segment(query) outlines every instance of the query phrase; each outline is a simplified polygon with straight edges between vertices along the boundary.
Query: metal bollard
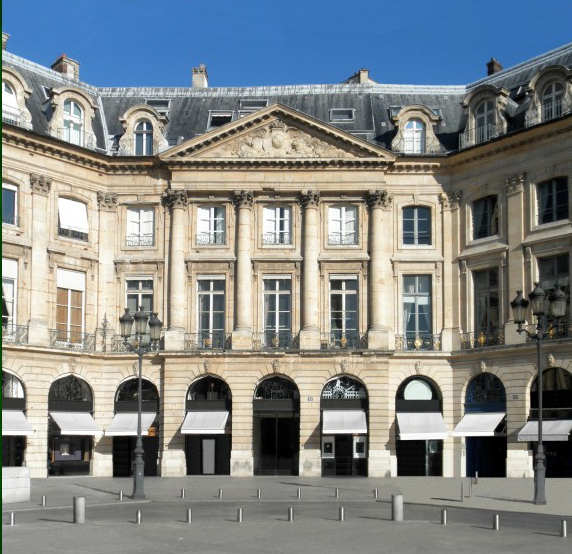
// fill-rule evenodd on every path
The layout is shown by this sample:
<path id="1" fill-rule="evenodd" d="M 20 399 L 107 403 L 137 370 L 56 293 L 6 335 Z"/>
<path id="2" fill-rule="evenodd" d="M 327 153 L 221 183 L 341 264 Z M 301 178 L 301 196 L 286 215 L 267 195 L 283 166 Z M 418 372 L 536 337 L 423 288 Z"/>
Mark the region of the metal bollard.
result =
<path id="1" fill-rule="evenodd" d="M 335 490 L 335 497 L 336 499 L 339 498 L 339 490 L 337 487 Z"/>
<path id="2" fill-rule="evenodd" d="M 443 525 L 447 525 L 447 511 L 446 509 L 442 509 L 441 512 L 441 524 Z"/>
<path id="3" fill-rule="evenodd" d="M 119 491 L 119 501 L 123 501 L 123 491 Z"/>
<path id="4" fill-rule="evenodd" d="M 46 495 L 42 495 L 42 500 L 41 504 L 44 508 L 46 505 L 46 500 L 47 502 Z"/>
<path id="5" fill-rule="evenodd" d="M 15 526 L 15 514 L 16 513 L 12 512 L 10 514 L 9 526 Z"/>
<path id="6" fill-rule="evenodd" d="M 223 498 L 223 489 L 221 488 L 220 487 L 219 492 L 218 498 L 221 499 Z"/>
<path id="7" fill-rule="evenodd" d="M 298 488 L 297 491 L 297 498 L 300 499 L 301 497 L 301 488 Z"/>
<path id="8" fill-rule="evenodd" d="M 475 471 L 475 485 L 478 485 L 478 471 Z"/>
<path id="9" fill-rule="evenodd" d="M 464 483 L 461 483 L 461 502 L 464 502 L 464 496 L 465 498 L 464 489 Z"/>
<path id="10" fill-rule="evenodd" d="M 378 490 L 377 488 L 373 490 L 374 499 L 378 499 Z"/>
<path id="11" fill-rule="evenodd" d="M 560 532 L 560 536 L 563 538 L 566 538 L 567 536 L 567 521 L 565 520 L 561 520 Z"/>
<path id="12" fill-rule="evenodd" d="M 187 509 L 187 523 L 192 523 L 192 509 L 188 508 L 190 509 Z"/>
<path id="13" fill-rule="evenodd" d="M 136 524 L 138 524 L 138 525 L 142 523 L 142 514 L 141 510 L 137 510 L 136 513 Z"/>
<path id="14" fill-rule="evenodd" d="M 242 508 L 238 508 L 237 513 L 237 521 L 238 523 L 242 523 L 243 521 L 243 510 Z"/>
<path id="15" fill-rule="evenodd" d="M 344 507 L 340 507 L 339 510 L 339 521 L 343 522 L 344 520 L 345 522 L 345 511 Z"/>
<path id="16" fill-rule="evenodd" d="M 183 487 L 181 490 L 181 498 L 184 499 L 185 497 L 185 490 Z"/>
<path id="17" fill-rule="evenodd" d="M 472 478 L 469 482 L 469 498 L 473 497 L 472 496 L 472 486 L 473 488 Z"/>
<path id="18" fill-rule="evenodd" d="M 403 494 L 392 494 L 392 521 L 403 521 Z"/>
<path id="19" fill-rule="evenodd" d="M 261 490 L 259 487 L 257 490 L 257 498 L 260 499 L 261 499 Z"/>
<path id="20" fill-rule="evenodd" d="M 500 516 L 497 514 L 496 513 L 493 517 L 493 530 L 498 531 L 500 528 Z"/>
<path id="21" fill-rule="evenodd" d="M 288 522 L 293 522 L 294 520 L 294 509 L 293 507 L 289 507 L 288 510 Z"/>
<path id="22" fill-rule="evenodd" d="M 73 522 L 76 524 L 85 524 L 85 497 L 73 496 Z"/>

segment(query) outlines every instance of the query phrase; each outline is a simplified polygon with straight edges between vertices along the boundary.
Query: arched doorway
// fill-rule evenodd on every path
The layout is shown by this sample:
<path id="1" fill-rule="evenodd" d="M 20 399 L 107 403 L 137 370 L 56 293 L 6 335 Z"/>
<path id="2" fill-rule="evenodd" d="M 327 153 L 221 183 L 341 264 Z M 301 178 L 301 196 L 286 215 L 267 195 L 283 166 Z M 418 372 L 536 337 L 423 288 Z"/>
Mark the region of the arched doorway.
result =
<path id="1" fill-rule="evenodd" d="M 185 437 L 185 446 L 187 475 L 230 475 L 231 429 L 231 395 L 229 387 L 222 379 L 211 376 L 206 376 L 195 381 L 188 389 L 186 401 L 186 415 L 181 430 Z"/>
<path id="2" fill-rule="evenodd" d="M 543 442 L 546 458 L 546 477 L 572 477 L 572 374 L 560 367 L 554 367 L 543 370 Z M 531 407 L 528 423 L 518 432 L 518 440 L 531 442 L 529 449 L 536 451 L 538 436 L 538 377 L 536 377 L 532 385 L 530 395 L 530 403 Z"/>
<path id="3" fill-rule="evenodd" d="M 298 475 L 299 453 L 300 420 L 299 409 L 300 402 L 298 389 L 293 382 L 283 377 L 275 376 L 263 380 L 256 388 L 253 403 L 253 448 L 255 475 Z"/>
<path id="4" fill-rule="evenodd" d="M 24 388 L 21 381 L 15 376 L 3 370 L 2 373 L 2 467 L 14 466 L 21 467 L 24 462 L 26 443 L 26 437 L 34 431 L 28 423 L 25 414 L 26 404 Z"/>
<path id="5" fill-rule="evenodd" d="M 321 393 L 322 445 L 322 476 L 367 476 L 368 442 L 368 428 L 367 424 L 368 402 L 367 392 L 364 385 L 355 378 L 347 376 L 338 376 L 327 382 Z"/>
<path id="6" fill-rule="evenodd" d="M 413 377 L 403 382 L 397 391 L 396 400 L 396 413 L 397 419 L 396 438 L 397 470 L 398 476 L 442 476 L 442 460 L 443 440 L 447 435 L 442 415 L 442 398 L 438 387 L 430 380 L 424 377 Z"/>
<path id="7" fill-rule="evenodd" d="M 92 456 L 93 437 L 102 435 L 102 430 L 95 422 L 93 418 L 93 394 L 88 383 L 74 375 L 68 375 L 53 382 L 50 388 L 48 400 L 49 421 L 48 434 L 48 475 L 89 475 Z"/>
<path id="8" fill-rule="evenodd" d="M 465 399 L 465 415 L 453 431 L 453 436 L 465 437 L 466 455 L 466 477 L 474 477 L 476 471 L 480 477 L 506 477 L 507 438 L 506 433 L 506 395 L 504 386 L 499 378 L 489 373 L 481 373 L 471 380 L 467 388 Z"/>
<path id="9" fill-rule="evenodd" d="M 117 390 L 114 405 L 115 414 L 112 422 L 106 430 L 104 435 L 113 437 L 113 477 L 127 477 L 133 475 L 134 450 L 136 445 L 138 414 L 138 378 L 131 378 L 120 385 Z M 147 379 L 142 379 L 142 413 L 141 424 L 144 455 L 144 476 L 157 476 L 159 437 L 158 415 L 159 407 L 159 396 L 156 386 Z"/>

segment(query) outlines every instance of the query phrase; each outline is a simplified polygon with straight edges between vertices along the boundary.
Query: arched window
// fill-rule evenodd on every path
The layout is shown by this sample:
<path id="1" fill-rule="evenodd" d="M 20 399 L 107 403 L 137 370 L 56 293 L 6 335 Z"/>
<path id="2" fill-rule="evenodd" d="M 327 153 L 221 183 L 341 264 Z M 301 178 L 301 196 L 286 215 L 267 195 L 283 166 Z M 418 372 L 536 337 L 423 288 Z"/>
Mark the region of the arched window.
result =
<path id="1" fill-rule="evenodd" d="M 4 399 L 8 398 L 13 399 L 24 399 L 25 397 L 24 390 L 21 381 L 15 376 L 4 371 L 2 371 L 2 398 Z"/>
<path id="2" fill-rule="evenodd" d="M 20 121 L 20 111 L 18 107 L 17 98 L 14 89 L 5 81 L 3 81 L 2 94 L 2 121 L 15 125 L 18 125 Z"/>
<path id="3" fill-rule="evenodd" d="M 322 391 L 321 398 L 326 400 L 355 399 L 367 399 L 367 392 L 364 385 L 354 378 L 346 376 L 337 377 L 329 381 L 324 387 Z"/>
<path id="4" fill-rule="evenodd" d="M 187 400 L 226 400 L 231 398 L 230 390 L 227 384 L 221 379 L 209 376 L 207 376 L 196 381 L 190 386 L 188 391 Z"/>
<path id="5" fill-rule="evenodd" d="M 257 386 L 254 398 L 257 400 L 276 400 L 299 399 L 299 393 L 295 384 L 289 380 L 276 376 L 264 380 Z"/>
<path id="6" fill-rule="evenodd" d="M 87 402 L 92 402 L 93 398 L 90 386 L 87 382 L 73 375 L 69 375 L 53 382 L 49 392 L 49 401 L 64 401 Z"/>
<path id="7" fill-rule="evenodd" d="M 560 367 L 556 367 L 543 370 L 543 416 L 549 418 L 572 419 L 572 374 Z M 536 377 L 531 387 L 530 400 L 532 414 L 533 418 L 538 416 L 538 377 Z"/>
<path id="8" fill-rule="evenodd" d="M 138 379 L 132 378 L 119 386 L 116 396 L 116 402 L 134 402 L 138 401 Z M 145 379 L 142 379 L 142 401 L 144 402 L 149 401 L 158 402 L 159 398 L 156 386 L 151 382 Z"/>
<path id="9" fill-rule="evenodd" d="M 403 208 L 403 244 L 408 245 L 431 245 L 431 209 L 417 206 L 408 206 Z"/>
<path id="10" fill-rule="evenodd" d="M 467 387 L 465 407 L 466 411 L 504 411 L 506 406 L 506 395 L 504 386 L 499 378 L 489 373 L 481 373 L 474 378 Z"/>
<path id="11" fill-rule="evenodd" d="M 542 96 L 542 120 L 547 121 L 562 116 L 562 109 L 564 93 L 564 88 L 561 82 L 553 81 L 544 88 Z"/>
<path id="12" fill-rule="evenodd" d="M 404 152 L 412 154 L 420 154 L 425 153 L 426 136 L 424 123 L 418 119 L 411 119 L 406 124 L 404 130 Z"/>
<path id="13" fill-rule="evenodd" d="M 421 377 L 413 377 L 404 381 L 397 390 L 396 399 L 396 410 L 400 412 L 407 412 L 411 411 L 416 412 L 440 412 L 442 399 L 439 389 L 431 380 Z"/>
<path id="14" fill-rule="evenodd" d="M 135 147 L 135 155 L 142 156 L 148 156 L 153 154 L 153 125 L 148 121 L 141 121 L 136 126 L 134 131 Z"/>
<path id="15" fill-rule="evenodd" d="M 64 103 L 64 134 L 63 139 L 73 144 L 83 146 L 83 139 L 84 135 L 83 130 L 83 110 L 79 104 L 72 100 L 66 100 Z"/>
<path id="16" fill-rule="evenodd" d="M 494 127 L 495 123 L 494 106 L 494 102 L 491 100 L 486 100 L 478 104 L 475 113 L 475 125 L 476 129 L 475 142 L 480 143 L 488 140 L 494 136 L 495 132 Z"/>

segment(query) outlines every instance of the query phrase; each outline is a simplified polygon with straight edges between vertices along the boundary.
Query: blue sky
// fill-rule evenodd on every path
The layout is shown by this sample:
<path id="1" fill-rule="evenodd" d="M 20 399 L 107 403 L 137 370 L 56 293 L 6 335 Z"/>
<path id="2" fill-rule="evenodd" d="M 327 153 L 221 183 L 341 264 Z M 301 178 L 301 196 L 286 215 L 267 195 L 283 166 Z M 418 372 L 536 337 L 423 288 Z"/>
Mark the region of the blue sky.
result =
<path id="1" fill-rule="evenodd" d="M 101 86 L 189 86 L 192 67 L 205 63 L 208 69 L 210 86 L 232 86 L 337 83 L 366 66 L 372 78 L 382 83 L 425 84 L 465 84 L 486 75 L 486 62 L 493 56 L 507 67 L 572 41 L 572 0 L 201 0 L 3 0 L 3 30 L 12 35 L 7 50 L 48 67 L 62 52 L 79 61 L 82 81 Z"/>

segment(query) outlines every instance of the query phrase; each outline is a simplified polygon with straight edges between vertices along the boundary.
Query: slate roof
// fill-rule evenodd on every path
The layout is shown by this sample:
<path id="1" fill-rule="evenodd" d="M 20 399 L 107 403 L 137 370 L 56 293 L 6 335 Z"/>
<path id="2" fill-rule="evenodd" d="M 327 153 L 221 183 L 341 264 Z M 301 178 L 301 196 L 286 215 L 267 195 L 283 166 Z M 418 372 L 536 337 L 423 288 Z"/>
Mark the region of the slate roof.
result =
<path id="1" fill-rule="evenodd" d="M 269 104 L 280 103 L 365 139 L 372 143 L 389 149 L 396 131 L 390 117 L 390 109 L 419 104 L 438 112 L 441 118 L 435 128 L 437 137 L 447 152 L 458 149 L 458 135 L 466 126 L 466 114 L 460 103 L 470 91 L 483 84 L 488 84 L 509 89 L 509 103 L 507 107 L 508 131 L 524 126 L 524 116 L 530 101 L 522 91 L 536 73 L 548 65 L 562 65 L 572 70 L 572 42 L 512 67 L 464 86 L 429 86 L 378 84 L 349 84 L 243 87 L 225 87 L 198 89 L 179 87 L 97 87 L 73 80 L 61 74 L 3 50 L 3 64 L 15 68 L 33 91 L 26 104 L 31 113 L 34 131 L 47 136 L 51 108 L 44 89 L 69 85 L 79 88 L 90 95 L 98 109 L 92 122 L 98 149 L 111 154 L 112 137 L 118 137 L 124 132 L 120 119 L 130 107 L 145 103 L 147 99 L 170 99 L 166 134 L 170 145 L 175 145 L 207 131 L 209 111 L 234 111 L 237 118 L 241 99 L 265 99 Z M 330 122 L 329 111 L 333 108 L 350 108 L 355 110 L 355 120 L 350 122 Z"/>

